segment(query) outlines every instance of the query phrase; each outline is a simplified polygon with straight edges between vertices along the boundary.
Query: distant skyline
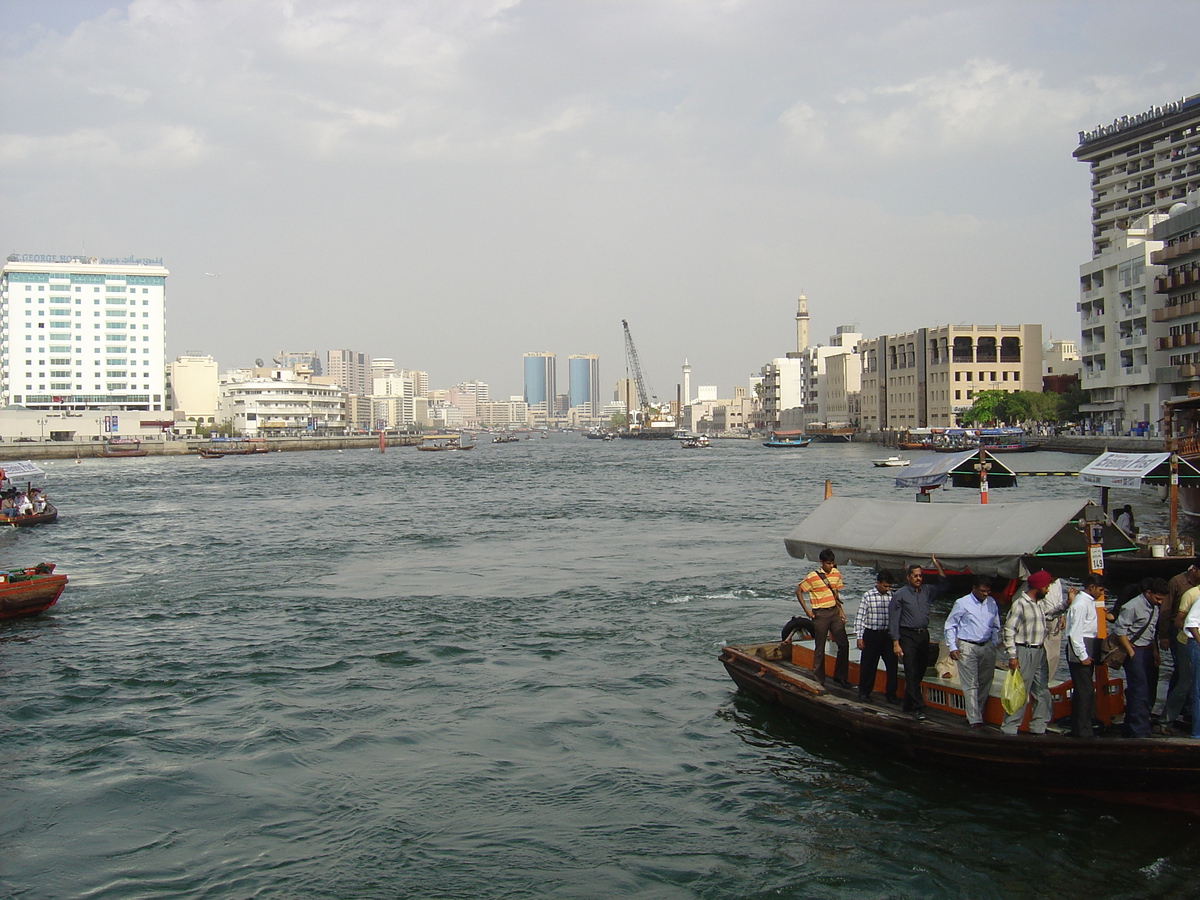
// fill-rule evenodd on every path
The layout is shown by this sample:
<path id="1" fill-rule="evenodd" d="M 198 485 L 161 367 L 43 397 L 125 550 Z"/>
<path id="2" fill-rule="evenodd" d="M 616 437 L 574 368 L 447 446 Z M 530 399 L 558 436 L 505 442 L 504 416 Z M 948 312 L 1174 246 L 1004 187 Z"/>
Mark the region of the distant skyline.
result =
<path id="1" fill-rule="evenodd" d="M 850 323 L 869 337 L 936 323 L 1041 323 L 1047 338 L 1078 339 L 1078 266 L 1090 258 L 1089 171 L 1071 157 L 1079 132 L 1200 91 L 1195 48 L 1200 4 L 1189 2 L 795 2 L 791 0 L 572 0 L 447 0 L 443 2 L 197 0 L 0 0 L 0 58 L 6 91 L 0 140 L 0 251 L 161 258 L 168 268 L 167 357 L 198 349 L 229 369 L 289 347 L 360 350 L 429 373 L 432 387 L 478 378 L 503 397 L 522 393 L 523 352 L 598 353 L 604 392 L 625 373 L 621 319 L 628 319 L 647 377 L 660 395 L 673 396 L 687 357 L 695 384 L 715 384 L 726 397 L 765 362 L 794 348 L 796 296 L 807 294 L 814 344 Z"/>

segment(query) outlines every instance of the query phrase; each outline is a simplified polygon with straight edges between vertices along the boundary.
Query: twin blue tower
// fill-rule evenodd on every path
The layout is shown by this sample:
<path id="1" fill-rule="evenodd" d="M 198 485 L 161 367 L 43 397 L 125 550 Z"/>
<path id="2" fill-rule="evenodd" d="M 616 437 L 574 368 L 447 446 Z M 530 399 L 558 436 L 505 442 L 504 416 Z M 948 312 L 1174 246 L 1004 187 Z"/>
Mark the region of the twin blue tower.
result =
<path id="1" fill-rule="evenodd" d="M 561 406 L 557 391 L 555 354 L 546 352 L 525 353 L 523 358 L 524 390 L 524 400 L 532 410 L 542 404 L 548 416 L 567 412 Z M 578 409 L 586 415 L 597 416 L 603 405 L 600 394 L 599 356 L 589 355 L 573 355 L 568 358 L 568 371 L 569 381 L 566 403 L 567 408 Z"/>

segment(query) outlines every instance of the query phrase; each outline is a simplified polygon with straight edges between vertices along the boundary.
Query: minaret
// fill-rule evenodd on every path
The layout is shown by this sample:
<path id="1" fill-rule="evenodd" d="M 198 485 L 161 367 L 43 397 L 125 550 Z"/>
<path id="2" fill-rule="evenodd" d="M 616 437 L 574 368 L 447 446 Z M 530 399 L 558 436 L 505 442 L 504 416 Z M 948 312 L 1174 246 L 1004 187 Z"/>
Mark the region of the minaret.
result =
<path id="1" fill-rule="evenodd" d="M 691 375 L 691 367 L 686 357 L 682 368 L 683 376 L 683 403 L 685 406 L 691 403 L 690 381 Z"/>
<path id="2" fill-rule="evenodd" d="M 809 316 L 807 310 L 807 300 L 805 295 L 801 293 L 798 298 L 798 311 L 796 315 L 797 341 L 797 352 L 802 353 L 809 347 Z"/>

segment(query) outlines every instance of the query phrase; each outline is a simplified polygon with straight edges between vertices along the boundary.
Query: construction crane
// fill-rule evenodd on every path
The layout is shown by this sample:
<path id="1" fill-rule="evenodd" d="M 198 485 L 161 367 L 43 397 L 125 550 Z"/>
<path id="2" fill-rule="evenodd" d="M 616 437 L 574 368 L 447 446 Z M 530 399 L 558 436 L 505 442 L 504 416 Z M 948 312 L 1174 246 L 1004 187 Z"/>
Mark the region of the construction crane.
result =
<path id="1" fill-rule="evenodd" d="M 647 387 L 636 348 L 633 341 L 627 321 L 622 319 L 624 335 L 627 372 L 632 371 L 638 395 L 638 402 L 643 420 L 648 422 L 650 418 L 652 407 L 657 407 L 658 401 L 652 390 Z"/>

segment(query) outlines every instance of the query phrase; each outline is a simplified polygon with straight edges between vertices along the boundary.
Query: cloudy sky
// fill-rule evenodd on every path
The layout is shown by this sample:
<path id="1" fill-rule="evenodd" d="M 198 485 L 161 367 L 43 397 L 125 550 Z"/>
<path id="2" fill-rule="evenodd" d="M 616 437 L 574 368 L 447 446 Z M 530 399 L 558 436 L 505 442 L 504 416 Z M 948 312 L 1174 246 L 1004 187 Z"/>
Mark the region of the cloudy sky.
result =
<path id="1" fill-rule="evenodd" d="M 198 349 L 230 368 L 287 349 L 353 348 L 428 371 L 435 388 L 479 378 L 499 397 L 521 392 L 521 353 L 555 351 L 565 391 L 567 354 L 599 353 L 606 384 L 625 374 L 621 319 L 628 319 L 649 380 L 660 397 L 673 397 L 684 357 L 693 363 L 693 384 L 716 384 L 725 397 L 765 361 L 794 348 L 795 297 L 807 294 L 815 342 L 850 323 L 871 336 L 946 322 L 1042 322 L 1055 337 L 1076 337 L 1077 266 L 1090 257 L 1088 171 L 1072 158 L 1078 131 L 1200 91 L 1196 46 L 1200 3 L 1181 2 L 804 2 L 797 0 L 91 0 L 0 0 L 4 100 L 0 134 L 0 249 L 9 252 L 161 257 L 169 268 L 168 353 Z"/>

